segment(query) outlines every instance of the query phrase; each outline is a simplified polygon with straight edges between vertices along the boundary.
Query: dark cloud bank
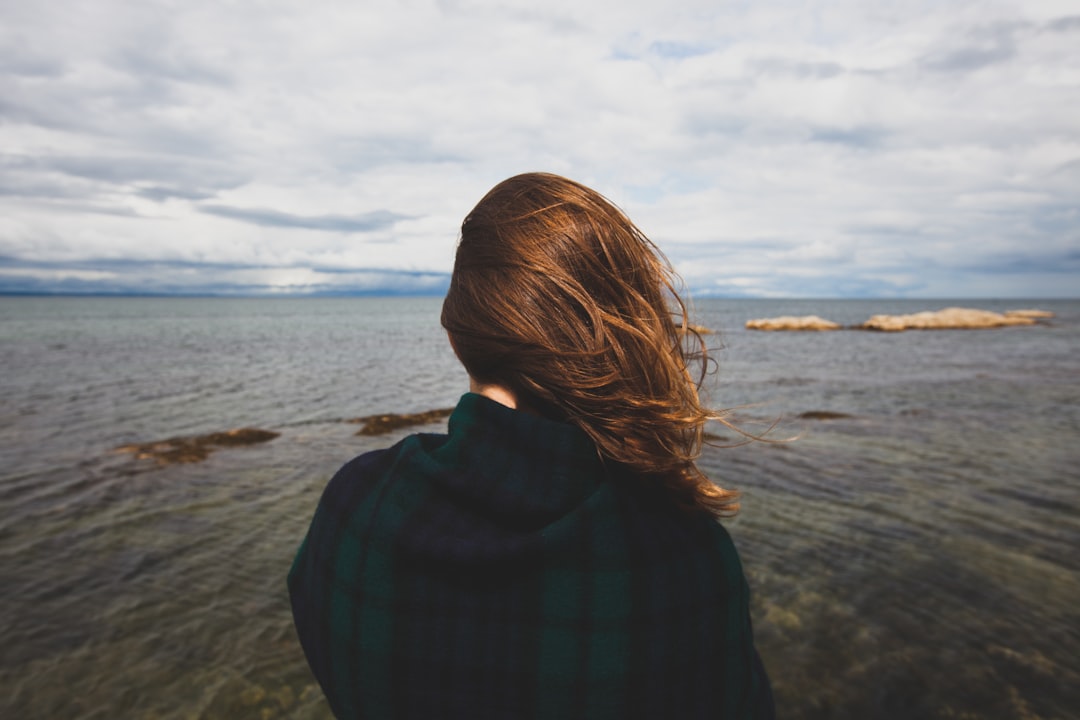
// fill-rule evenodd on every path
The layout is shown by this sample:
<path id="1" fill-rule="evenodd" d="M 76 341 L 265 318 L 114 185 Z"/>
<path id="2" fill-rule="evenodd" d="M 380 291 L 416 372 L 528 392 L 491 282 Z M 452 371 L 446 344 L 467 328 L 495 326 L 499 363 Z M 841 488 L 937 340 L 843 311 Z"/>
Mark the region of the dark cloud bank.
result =
<path id="1" fill-rule="evenodd" d="M 22 261 L 0 256 L 0 294 L 19 295 L 149 295 L 172 296 L 302 296 L 321 297 L 344 296 L 444 295 L 449 285 L 449 273 L 378 268 L 315 267 L 290 268 L 232 263 L 202 263 L 178 260 L 144 261 L 113 259 L 60 263 Z M 245 281 L 244 277 L 264 271 L 297 270 L 311 271 L 317 279 L 307 284 L 283 285 Z"/>

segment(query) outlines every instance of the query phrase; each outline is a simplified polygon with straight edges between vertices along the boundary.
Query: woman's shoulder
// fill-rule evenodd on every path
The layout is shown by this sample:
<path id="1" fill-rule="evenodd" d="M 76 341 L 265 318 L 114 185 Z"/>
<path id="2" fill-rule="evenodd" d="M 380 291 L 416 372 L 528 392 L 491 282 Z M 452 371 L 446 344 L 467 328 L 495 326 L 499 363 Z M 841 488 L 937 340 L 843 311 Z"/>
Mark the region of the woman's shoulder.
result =
<path id="1" fill-rule="evenodd" d="M 424 434 L 412 434 L 389 447 L 365 452 L 346 462 L 332 477 L 323 491 L 322 502 L 333 501 L 340 503 L 353 504 L 369 493 L 391 474 L 396 466 L 402 459 L 419 452 L 425 452 L 445 442 L 446 435 Z"/>
<path id="2" fill-rule="evenodd" d="M 741 576 L 742 565 L 732 536 L 716 517 L 701 511 L 690 511 L 677 506 L 664 495 L 657 493 L 640 493 L 631 491 L 619 493 L 621 510 L 627 542 L 631 551 L 661 563 L 673 562 L 681 564 L 721 567 L 735 580 Z"/>

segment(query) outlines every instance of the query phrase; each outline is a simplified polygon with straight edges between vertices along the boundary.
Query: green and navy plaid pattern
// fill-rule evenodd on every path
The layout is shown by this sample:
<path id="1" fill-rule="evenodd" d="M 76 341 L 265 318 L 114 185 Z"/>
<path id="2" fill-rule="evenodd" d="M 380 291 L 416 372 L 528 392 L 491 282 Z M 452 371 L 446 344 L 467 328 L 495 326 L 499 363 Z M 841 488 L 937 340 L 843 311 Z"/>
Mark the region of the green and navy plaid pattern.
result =
<path id="1" fill-rule="evenodd" d="M 450 418 L 448 435 L 413 435 L 389 449 L 365 454 L 346 464 L 328 484 L 288 578 L 296 627 L 308 662 L 339 718 L 599 719 L 604 718 L 751 718 L 772 716 L 771 692 L 753 645 L 746 583 L 737 553 L 727 531 L 709 517 L 691 518 L 637 492 L 604 467 L 590 439 L 578 428 L 513 410 L 475 394 L 466 394 Z"/>

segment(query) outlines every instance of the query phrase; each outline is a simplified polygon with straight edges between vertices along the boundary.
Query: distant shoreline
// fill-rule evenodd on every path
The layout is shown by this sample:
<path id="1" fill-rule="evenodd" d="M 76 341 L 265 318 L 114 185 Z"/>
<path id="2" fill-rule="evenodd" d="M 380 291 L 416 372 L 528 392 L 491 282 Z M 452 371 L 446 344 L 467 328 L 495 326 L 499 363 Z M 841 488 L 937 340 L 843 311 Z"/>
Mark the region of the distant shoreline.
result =
<path id="1" fill-rule="evenodd" d="M 227 293 L 109 292 L 64 292 L 0 290 L 0 297 L 115 298 L 215 299 L 321 299 L 344 298 L 443 298 L 446 292 L 394 292 L 382 291 L 329 293 L 325 292 L 309 293 Z M 920 297 L 863 296 L 855 297 L 764 297 L 697 295 L 688 292 L 691 301 L 713 300 L 783 302 L 843 301 L 866 302 L 918 302 L 933 303 L 964 302 L 969 303 L 1030 301 L 1035 302 L 1080 301 L 1080 294 L 1072 296 Z"/>
<path id="2" fill-rule="evenodd" d="M 446 293 L 415 293 L 407 292 L 395 293 L 382 291 L 366 293 L 284 293 L 235 294 L 229 293 L 161 293 L 139 292 L 55 292 L 33 291 L 0 291 L 0 297 L 55 297 L 84 298 L 154 298 L 177 299 L 319 299 L 342 298 L 394 298 L 398 297 L 423 298 L 442 298 Z"/>

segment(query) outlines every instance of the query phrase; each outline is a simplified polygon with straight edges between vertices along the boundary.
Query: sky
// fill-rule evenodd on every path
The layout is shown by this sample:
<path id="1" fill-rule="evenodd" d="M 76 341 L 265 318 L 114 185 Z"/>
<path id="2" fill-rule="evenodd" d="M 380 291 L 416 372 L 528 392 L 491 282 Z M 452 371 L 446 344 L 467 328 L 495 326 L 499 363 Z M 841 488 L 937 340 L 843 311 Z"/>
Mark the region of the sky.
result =
<path id="1" fill-rule="evenodd" d="M 758 2 L 622 0 L 618 3 L 367 0 L 363 2 L 0 0 L 0 292 L 240 294 L 441 294 L 447 285 L 461 220 L 491 186 L 511 175 L 538 170 L 559 173 L 597 189 L 623 209 L 669 258 L 692 296 L 1004 298 L 1080 297 L 1080 4 L 1075 0 Z"/>

